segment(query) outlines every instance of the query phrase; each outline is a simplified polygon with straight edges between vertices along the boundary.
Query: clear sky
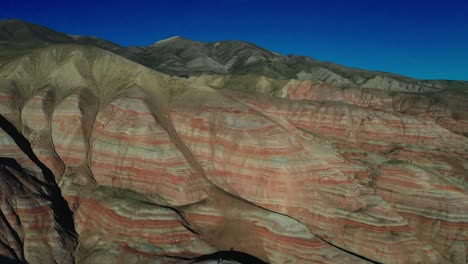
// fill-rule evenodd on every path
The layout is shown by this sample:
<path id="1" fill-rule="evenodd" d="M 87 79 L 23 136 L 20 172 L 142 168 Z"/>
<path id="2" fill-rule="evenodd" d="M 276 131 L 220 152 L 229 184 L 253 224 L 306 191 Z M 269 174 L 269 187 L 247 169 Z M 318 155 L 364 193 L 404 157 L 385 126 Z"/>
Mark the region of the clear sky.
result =
<path id="1" fill-rule="evenodd" d="M 468 80 L 468 0 L 441 0 L 437 1 L 425 0 L 390 0 L 323 0 L 319 1 L 277 0 L 256 1 L 240 0 L 185 0 L 147 1 L 133 0 L 121 1 L 95 0 L 45 1 L 1 0 L 0 9 L 0 18 L 16 18 L 43 25 L 69 34 L 97 36 L 125 46 L 134 45 L 149 45 L 158 40 L 177 35 L 200 41 L 235 40 L 244 40 L 283 54 L 305 55 L 318 59 L 360 68 L 392 72 L 423 79 L 441 79 Z"/>

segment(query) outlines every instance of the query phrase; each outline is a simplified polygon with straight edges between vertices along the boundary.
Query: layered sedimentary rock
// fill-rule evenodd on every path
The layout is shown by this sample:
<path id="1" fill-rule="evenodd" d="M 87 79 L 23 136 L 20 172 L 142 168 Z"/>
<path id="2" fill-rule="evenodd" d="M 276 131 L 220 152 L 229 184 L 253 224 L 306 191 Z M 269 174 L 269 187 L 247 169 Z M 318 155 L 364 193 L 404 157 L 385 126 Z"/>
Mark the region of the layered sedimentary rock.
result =
<path id="1" fill-rule="evenodd" d="M 196 171 L 186 159 L 183 154 L 171 140 L 171 136 L 167 132 L 153 115 L 145 102 L 146 96 L 142 90 L 135 89 L 130 91 L 127 95 L 114 100 L 97 115 L 93 130 L 92 143 L 92 154 L 91 169 L 95 179 L 99 184 L 129 189 L 141 193 L 149 195 L 156 195 L 163 199 L 170 205 L 181 205 L 193 203 L 201 200 L 206 197 L 204 191 L 206 184 L 201 177 L 200 173 Z"/>
<path id="2" fill-rule="evenodd" d="M 468 119 L 466 115 L 466 96 L 462 93 L 447 91 L 439 93 L 427 93 L 423 94 L 386 92 L 372 89 L 342 89 L 329 85 L 321 83 L 314 83 L 310 81 L 302 81 L 292 80 L 287 83 L 280 89 L 278 89 L 275 95 L 282 98 L 286 98 L 294 100 L 321 100 L 342 102 L 366 107 L 396 111 L 421 118 L 425 117 L 433 120 L 441 126 L 459 134 L 465 134 L 468 128 Z"/>
<path id="3" fill-rule="evenodd" d="M 318 104 L 312 103 L 281 104 L 274 106 L 270 102 L 248 100 L 247 103 L 269 114 L 271 118 L 277 119 L 283 117 L 296 127 L 304 131 L 336 141 L 347 141 L 348 148 L 356 147 L 367 152 L 378 153 L 388 159 L 383 163 L 378 162 L 377 171 L 369 171 L 374 174 L 371 184 L 377 187 L 376 192 L 403 217 L 414 230 L 418 240 L 429 241 L 433 239 L 435 248 L 447 255 L 450 262 L 464 261 L 465 255 L 460 256 L 455 248 L 461 248 L 467 246 L 465 241 L 452 238 L 466 234 L 466 226 L 455 220 L 464 217 L 455 213 L 466 210 L 466 173 L 468 166 L 466 155 L 468 147 L 466 138 L 439 127 L 434 122 L 419 120 L 413 117 L 385 111 L 366 110 L 363 117 L 359 114 L 360 108 L 352 107 L 348 105 L 323 103 Z M 453 214 L 445 213 L 436 216 L 435 212 L 445 212 L 452 210 Z M 399 164 L 399 169 L 388 169 L 394 164 Z M 430 228 L 428 222 L 439 226 Z M 392 235 L 398 236 L 396 232 L 391 231 Z M 429 240 L 427 234 L 432 234 Z M 308 116 L 303 120 L 301 116 Z M 417 203 L 422 201 L 424 205 Z"/>
<path id="4" fill-rule="evenodd" d="M 53 175 L 47 170 L 33 154 L 27 151 L 28 146 L 16 145 L 22 140 L 13 133 L 19 133 L 8 121 L 2 118 L 2 129 L 0 133 L 1 144 L 0 171 L 0 260 L 5 261 L 38 263 L 38 259 L 42 263 L 64 263 L 73 261 L 73 250 L 76 244 L 74 230 L 70 228 L 69 221 L 73 217 L 69 215 L 62 215 L 67 213 L 63 206 L 65 202 L 61 196 L 58 187 L 49 181 Z"/>
<path id="5" fill-rule="evenodd" d="M 308 127 L 301 127 L 288 120 L 287 114 L 294 116 L 298 112 L 288 108 L 289 104 L 274 104 L 264 100 L 247 100 L 241 97 L 221 98 L 215 94 L 205 102 L 197 111 L 181 109 L 173 112 L 171 116 L 180 135 L 201 163 L 205 165 L 206 176 L 214 183 L 227 191 L 268 209 L 284 213 L 307 224 L 318 234 L 336 245 L 383 262 L 438 262 L 443 261 L 439 253 L 428 243 L 419 239 L 412 231 L 406 219 L 381 197 L 377 196 L 374 188 L 361 184 L 358 175 L 367 175 L 368 168 L 344 159 L 331 144 L 315 140 L 315 135 L 326 137 L 347 138 L 351 133 L 344 131 L 340 126 L 344 119 L 347 129 L 352 127 L 339 111 L 340 105 L 335 105 L 334 112 L 337 116 L 326 117 L 326 105 L 320 110 L 313 111 L 315 115 L 308 116 L 309 123 L 317 126 L 324 125 L 324 129 L 311 131 L 314 136 L 310 137 L 305 131 Z M 438 136 L 434 137 L 434 148 L 444 146 L 451 148 L 458 154 L 466 153 L 466 139 L 442 129 L 440 132 L 432 131 L 435 135 L 442 134 L 451 135 L 453 144 L 447 143 L 437 143 Z M 427 129 L 408 128 L 408 134 L 399 137 L 402 144 L 411 144 L 411 129 L 416 129 L 420 132 Z M 307 105 L 300 108 L 300 113 L 307 113 Z M 370 119 L 376 115 L 368 111 L 365 115 Z M 350 147 L 354 146 L 355 138 L 351 138 Z M 370 132 L 364 130 L 363 134 L 373 136 Z M 383 139 L 398 140 L 394 137 L 390 138 L 384 136 Z M 371 148 L 368 150 L 378 152 L 379 148 Z M 458 203 L 455 199 L 451 199 L 453 206 Z M 380 124 L 373 127 L 386 129 Z M 269 186 L 258 190 L 257 186 Z M 419 139 L 422 135 L 417 134 L 414 138 Z M 355 241 L 358 237 L 362 244 Z M 228 103 L 230 108 L 223 107 Z"/>
<path id="6" fill-rule="evenodd" d="M 2 188 L 1 201 L 1 220 L 0 229 L 2 234 L 1 239 L 0 255 L 14 260 L 23 261 L 34 263 L 39 260 L 43 263 L 63 263 L 72 261 L 72 252 L 74 245 L 74 239 L 68 236 L 66 231 L 58 226 L 53 214 L 60 212 L 54 212 L 52 204 L 44 190 L 46 187 L 41 185 L 39 181 L 30 179 L 34 177 L 19 169 L 13 167 L 16 165 L 5 164 L 8 161 L 2 160 L 1 171 L 1 180 L 0 187 Z"/>
<path id="7" fill-rule="evenodd" d="M 54 224 L 55 197 L 66 200 L 73 225 L 61 229 L 47 228 L 48 233 L 35 236 L 37 231 L 4 224 L 0 238 L 8 242 L 0 254 L 13 258 L 30 261 L 20 250 L 28 247 L 23 240 L 14 237 L 12 231 L 30 236 L 52 247 L 39 249 L 42 255 L 33 256 L 46 262 L 58 259 L 59 253 L 80 263 L 112 262 L 131 263 L 149 262 L 164 263 L 190 262 L 191 258 L 231 248 L 248 253 L 270 263 L 362 263 L 373 261 L 387 263 L 465 263 L 467 259 L 468 211 L 467 197 L 468 140 L 465 136 L 466 114 L 463 96 L 450 108 L 443 100 L 431 105 L 425 96 L 388 93 L 381 90 L 351 88 L 344 90 L 319 81 L 301 80 L 280 80 L 264 77 L 238 77 L 201 76 L 188 79 L 174 78 L 158 73 L 110 53 L 95 48 L 64 45 L 36 50 L 11 62 L 0 69 L 0 108 L 2 116 L 31 144 L 31 153 L 17 147 L 17 143 L 5 134 L 0 135 L 0 155 L 16 160 L 27 172 L 19 171 L 3 165 L 3 173 L 15 175 L 15 183 L 2 182 L 1 189 L 25 185 L 22 176 L 42 182 L 49 193 L 38 187 L 17 187 L 21 192 L 5 191 L 2 202 L 19 195 L 28 210 L 42 208 L 31 221 L 44 225 Z M 2 213 L 21 215 L 22 207 L 6 201 Z M 74 239 L 57 235 L 67 231 L 72 235 L 76 228 L 78 247 L 66 246 Z M 44 175 L 45 167 L 51 174 Z"/>
<path id="8" fill-rule="evenodd" d="M 80 238 L 80 245 L 76 252 L 79 262 L 90 263 L 101 260 L 110 261 L 114 263 L 131 263 L 154 260 L 175 263 L 180 256 L 186 258 L 214 252 L 215 248 L 203 241 L 200 236 L 192 232 L 185 221 L 176 210 L 156 205 L 146 201 L 143 195 L 129 191 L 125 192 L 116 188 L 100 187 L 81 199 L 79 206 L 75 212 L 75 221 Z"/>
<path id="9" fill-rule="evenodd" d="M 307 226 L 288 216 L 262 209 L 252 204 L 242 202 L 222 191 L 216 190 L 211 192 L 209 198 L 198 204 L 187 206 L 182 209 L 183 213 L 194 229 L 208 241 L 223 250 L 235 250 L 248 253 L 266 260 L 271 263 L 303 263 L 307 262 L 320 263 L 369 263 L 364 260 L 338 249 L 312 234 Z"/>

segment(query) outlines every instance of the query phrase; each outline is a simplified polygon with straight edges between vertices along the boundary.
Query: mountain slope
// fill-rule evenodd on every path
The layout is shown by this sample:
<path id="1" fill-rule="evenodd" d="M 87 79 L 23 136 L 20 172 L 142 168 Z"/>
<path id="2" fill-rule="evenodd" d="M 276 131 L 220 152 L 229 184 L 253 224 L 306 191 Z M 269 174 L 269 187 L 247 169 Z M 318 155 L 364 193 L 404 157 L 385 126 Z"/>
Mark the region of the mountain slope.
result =
<path id="1" fill-rule="evenodd" d="M 323 62 L 307 57 L 291 55 L 285 56 L 243 41 L 221 41 L 208 43 L 190 40 L 180 37 L 176 37 L 159 41 L 152 45 L 141 47 L 122 47 L 114 43 L 94 37 L 78 36 L 71 36 L 40 26 L 17 20 L 2 20 L 0 24 L 0 47 L 35 47 L 52 44 L 69 43 L 91 45 L 105 49 L 156 70 L 173 75 L 186 77 L 205 73 L 212 74 L 226 74 L 243 75 L 248 74 L 259 75 L 277 79 L 294 79 L 318 81 L 341 88 L 358 87 L 408 92 L 427 92 L 453 88 L 468 89 L 468 82 L 440 81 L 424 81 L 389 73 L 356 69 L 347 67 L 332 63 Z"/>
<path id="2" fill-rule="evenodd" d="M 153 46 L 125 48 L 98 38 L 70 36 L 19 21 L 2 21 L 0 25 L 2 39 L 0 51 L 0 116 L 5 119 L 0 134 L 0 196 L 0 258 L 46 263 L 62 262 L 89 263 L 187 263 L 233 249 L 270 263 L 466 263 L 468 256 L 468 99 L 462 83 L 421 81 L 394 75 L 348 68 L 303 57 L 279 55 L 249 43 L 234 41 L 203 43 L 177 37 L 157 42 Z M 15 131 L 18 141 L 9 137 L 8 131 Z M 170 76 L 161 72 L 187 77 Z"/>
<path id="3" fill-rule="evenodd" d="M 45 27 L 21 21 L 21 20 L 12 19 L 10 20 L 4 20 L 0 21 L 0 46 L 9 46 L 32 47 L 40 45 L 44 45 L 54 43 L 68 43 L 73 41 L 72 37 L 62 33 L 49 29 Z"/>
<path id="4" fill-rule="evenodd" d="M 388 263 L 465 263 L 467 258 L 467 200 L 468 139 L 445 128 L 423 115 L 402 113 L 384 105 L 375 107 L 370 104 L 387 102 L 388 97 L 371 97 L 360 89 L 347 89 L 341 100 L 324 100 L 324 96 L 338 97 L 341 89 L 322 83 L 317 87 L 308 82 L 278 86 L 279 98 L 260 93 L 246 93 L 213 85 L 226 82 L 226 76 L 207 76 L 175 78 L 157 72 L 110 52 L 91 46 L 60 44 L 31 50 L 6 62 L 0 69 L 0 112 L 30 143 L 35 155 L 55 176 L 50 181 L 58 186 L 71 211 L 78 239 L 78 247 L 66 251 L 80 263 L 112 262 L 131 263 L 143 262 L 174 263 L 189 262 L 191 258 L 233 248 L 271 263 L 357 263 L 370 261 Z M 2 141 L 1 155 L 23 161 L 21 154 L 14 156 L 9 141 Z M 272 90 L 270 80 L 263 77 L 264 89 Z M 230 88 L 243 80 L 235 75 Z"/>
<path id="5" fill-rule="evenodd" d="M 239 226 L 237 232 L 248 238 L 250 232 L 258 232 L 253 243 L 262 243 L 254 247 L 243 246 L 235 248 L 272 261 L 283 258 L 291 259 L 306 258 L 305 252 L 297 252 L 279 240 L 271 239 L 272 236 L 309 241 L 322 245 L 322 249 L 313 253 L 319 257 L 356 261 L 360 260 L 345 252 L 325 244 L 308 231 L 304 225 L 272 212 L 256 207 L 225 192 L 211 182 L 204 174 L 203 170 L 174 130 L 168 109 L 172 97 L 188 89 L 189 84 L 182 80 L 175 80 L 108 52 L 96 48 L 71 45 L 58 45 L 35 50 L 10 62 L 0 71 L 2 98 L 2 114 L 23 133 L 40 159 L 51 169 L 74 215 L 75 226 L 79 237 L 79 245 L 74 252 L 71 248 L 67 253 L 74 255 L 79 262 L 92 263 L 97 261 L 132 262 L 137 259 L 156 260 L 163 263 L 179 263 L 183 259 L 212 253 L 228 245 L 238 245 L 236 238 L 228 235 L 212 236 L 209 228 L 222 229 L 216 225 L 212 227 L 209 221 L 201 219 L 214 215 L 231 225 Z M 217 201 L 234 204 L 228 212 L 215 206 Z M 276 255 L 262 253 L 269 245 L 278 248 Z M 246 219 L 263 224 L 251 228 Z M 2 155 L 9 155 L 7 145 L 2 145 Z M 192 205 L 201 205 L 204 210 L 196 210 Z M 247 214 L 241 218 L 236 211 Z M 283 227 L 277 223 L 291 222 Z M 123 172 L 130 177 L 121 178 Z M 268 232 L 261 231 L 266 227 Z"/>

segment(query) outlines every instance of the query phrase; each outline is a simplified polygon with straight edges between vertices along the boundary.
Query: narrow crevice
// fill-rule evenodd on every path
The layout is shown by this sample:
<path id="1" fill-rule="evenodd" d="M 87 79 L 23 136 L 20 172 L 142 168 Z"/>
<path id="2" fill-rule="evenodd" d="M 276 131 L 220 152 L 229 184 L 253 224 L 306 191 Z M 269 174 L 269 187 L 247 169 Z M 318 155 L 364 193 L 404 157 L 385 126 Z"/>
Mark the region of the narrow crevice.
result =
<path id="1" fill-rule="evenodd" d="M 382 264 L 382 263 L 368 258 L 366 257 L 353 252 L 338 246 L 322 238 L 321 237 L 314 234 L 314 236 L 315 236 L 322 241 L 327 244 L 338 249 L 356 257 L 369 262 L 371 263 L 378 264 Z"/>
<path id="2" fill-rule="evenodd" d="M 186 219 L 182 213 L 177 209 L 173 207 L 162 205 L 151 202 L 141 201 L 143 203 L 150 205 L 156 206 L 170 210 L 174 212 L 178 215 L 181 220 L 181 224 L 187 229 L 191 232 L 197 235 L 200 235 L 200 233 L 196 231 L 191 227 L 190 226 L 190 222 L 186 220 Z"/>
<path id="3" fill-rule="evenodd" d="M 26 263 L 18 260 L 13 259 L 3 256 L 0 255 L 0 263 L 5 264 L 23 264 Z"/>
<path id="4" fill-rule="evenodd" d="M 50 192 L 49 197 L 51 201 L 55 219 L 60 226 L 62 226 L 68 234 L 76 238 L 76 234 L 73 217 L 73 213 L 70 209 L 67 202 L 63 197 L 52 172 L 49 168 L 42 163 L 34 153 L 29 141 L 17 130 L 15 126 L 2 115 L 0 115 L 0 126 L 15 142 L 18 147 L 40 168 Z"/>
<path id="5" fill-rule="evenodd" d="M 8 157 L 1 157 L 0 155 L 0 165 L 4 167 L 6 171 L 3 171 L 12 177 L 16 177 L 11 173 L 11 170 L 13 170 L 21 173 L 23 179 L 24 179 L 32 183 L 36 186 L 41 188 L 47 186 L 46 184 L 37 178 L 31 175 L 31 172 L 21 166 L 16 159 Z"/>
<path id="6" fill-rule="evenodd" d="M 0 218 L 1 220 L 5 225 L 8 230 L 10 230 L 11 234 L 16 242 L 22 245 L 23 244 L 15 229 L 12 227 L 10 223 L 6 218 L 3 213 L 3 212 L 0 211 Z M 22 256 L 18 256 L 18 255 L 14 249 L 5 243 L 0 239 L 0 245 L 1 245 L 9 251 L 11 255 L 15 256 L 17 260 L 22 259 L 24 259 L 24 252 L 20 252 L 22 253 Z M 4 263 L 2 262 L 0 261 L 0 263 Z"/>

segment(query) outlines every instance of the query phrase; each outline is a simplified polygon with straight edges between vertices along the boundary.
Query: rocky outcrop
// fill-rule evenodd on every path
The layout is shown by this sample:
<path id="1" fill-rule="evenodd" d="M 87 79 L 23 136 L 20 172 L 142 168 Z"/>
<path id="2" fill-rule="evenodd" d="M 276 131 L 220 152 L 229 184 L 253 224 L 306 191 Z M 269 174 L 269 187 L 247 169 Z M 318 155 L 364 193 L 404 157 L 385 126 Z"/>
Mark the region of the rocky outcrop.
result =
<path id="1" fill-rule="evenodd" d="M 193 232 L 177 210 L 165 207 L 152 203 L 139 193 L 116 188 L 102 186 L 85 196 L 80 198 L 80 203 L 75 212 L 75 221 L 80 239 L 80 244 L 76 254 L 78 263 L 112 262 L 117 263 L 135 263 L 157 259 L 162 262 L 176 263 L 184 259 L 215 252 L 216 248 L 207 243 L 197 234 Z"/>
<path id="2" fill-rule="evenodd" d="M 310 70 L 310 72 L 300 71 L 302 72 L 297 73 L 297 79 L 302 80 L 309 80 L 318 81 L 332 85 L 336 87 L 346 87 L 353 86 L 353 82 L 325 68 L 321 67 L 315 67 Z"/>
<path id="3" fill-rule="evenodd" d="M 395 79 L 390 77 L 381 76 L 377 76 L 373 78 L 366 81 L 361 87 L 363 88 L 367 88 L 382 89 L 391 91 L 404 92 L 404 91 L 411 92 L 426 92 L 430 91 L 439 90 L 440 87 L 430 84 L 431 83 L 423 84 L 418 83 L 414 84 L 402 83 Z"/>
<path id="4" fill-rule="evenodd" d="M 98 184 L 127 189 L 150 196 L 156 196 L 170 206 L 190 204 L 206 198 L 205 188 L 207 187 L 200 174 L 192 167 L 183 154 L 171 140 L 171 136 L 152 114 L 145 102 L 148 96 L 141 90 L 134 90 L 128 91 L 128 94 L 113 101 L 97 115 L 93 130 L 91 155 L 93 156 L 90 168 Z"/>
<path id="5" fill-rule="evenodd" d="M 0 198 L 0 207 L 1 211 L 0 226 L 0 239 L 1 243 L 0 250 L 0 255 L 9 259 L 19 261 L 26 261 L 31 263 L 35 263 L 39 260 L 43 263 L 72 262 L 75 240 L 73 236 L 68 234 L 67 230 L 61 227 L 53 216 L 60 213 L 54 208 L 52 199 L 46 185 L 36 179 L 22 168 L 20 164 L 13 159 L 7 158 L 1 158 L 0 173 L 0 187 L 2 191 Z"/>
<path id="6" fill-rule="evenodd" d="M 365 260 L 335 247 L 327 243 L 312 233 L 307 226 L 288 216 L 265 210 L 257 206 L 240 200 L 219 190 L 210 191 L 209 198 L 200 203 L 184 207 L 182 211 L 195 230 L 208 241 L 223 250 L 232 250 L 241 251 L 264 259 L 271 263 L 305 263 L 309 262 L 320 263 L 370 263 Z"/>
<path id="7" fill-rule="evenodd" d="M 5 262 L 27 262 L 34 263 L 38 260 L 42 263 L 59 263 L 74 262 L 73 251 L 76 245 L 76 239 L 71 212 L 67 211 L 66 203 L 61 194 L 54 180 L 51 172 L 33 153 L 31 147 L 26 140 L 7 119 L 0 115 L 1 128 L 0 133 L 1 144 L 0 176 L 0 259 Z"/>

